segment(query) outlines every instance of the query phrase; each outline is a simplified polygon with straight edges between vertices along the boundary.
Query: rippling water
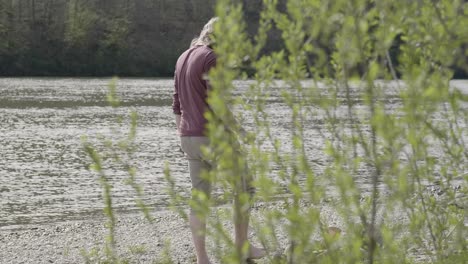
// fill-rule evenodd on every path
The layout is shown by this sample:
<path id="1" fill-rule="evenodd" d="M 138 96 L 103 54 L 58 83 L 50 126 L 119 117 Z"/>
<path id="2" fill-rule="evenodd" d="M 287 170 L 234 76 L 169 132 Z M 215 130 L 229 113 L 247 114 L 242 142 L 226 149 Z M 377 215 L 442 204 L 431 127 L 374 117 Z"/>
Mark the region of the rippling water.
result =
<path id="1" fill-rule="evenodd" d="M 119 115 L 127 115 L 130 109 L 135 109 L 139 114 L 137 139 L 138 151 L 138 182 L 144 186 L 144 201 L 151 206 L 167 206 L 167 198 L 164 191 L 166 187 L 163 174 L 164 161 L 169 161 L 172 173 L 177 179 L 178 188 L 188 190 L 190 186 L 185 160 L 179 151 L 174 126 L 174 120 L 171 107 L 172 79 L 119 79 L 118 90 L 123 102 L 121 107 L 116 110 L 108 106 L 105 99 L 110 79 L 72 78 L 0 78 L 0 226 L 36 223 L 74 219 L 82 219 L 100 213 L 103 206 L 101 198 L 101 189 L 96 175 L 86 169 L 89 161 L 83 151 L 81 137 L 87 135 L 92 138 L 99 134 L 110 135 L 110 129 Z M 116 207 L 123 209 L 134 209 L 134 193 L 130 187 L 124 184 L 125 175 L 113 174 L 115 203 Z M 275 133 L 279 135 L 288 133 L 288 118 L 284 106 L 273 100 L 268 107 Z M 320 153 L 323 143 L 317 131 L 311 128 L 324 123 L 319 115 L 312 118 L 306 131 L 307 147 L 310 153 Z M 468 81 L 458 81 L 457 86 L 468 94 Z M 325 164 L 324 155 L 317 155 L 311 158 L 318 164 Z M 237 86 L 246 88 L 249 83 L 239 82 Z"/>
<path id="2" fill-rule="evenodd" d="M 87 170 L 88 160 L 83 152 L 81 136 L 86 135 L 92 138 L 99 134 L 108 135 L 118 115 L 127 115 L 131 106 L 139 113 L 138 145 L 139 149 L 138 158 L 139 171 L 138 180 L 145 188 L 145 201 L 150 204 L 162 205 L 166 203 L 161 190 L 165 188 L 162 171 L 164 160 L 171 160 L 171 166 L 175 173 L 185 172 L 185 164 L 180 154 L 176 149 L 177 145 L 171 108 L 172 79 L 123 79 L 118 81 L 118 88 L 124 105 L 117 110 L 108 107 L 105 99 L 110 79 L 81 79 L 5 78 L 0 80 L 0 225 L 32 223 L 73 218 L 83 218 L 100 211 L 102 207 L 100 186 L 95 175 Z M 133 207 L 133 191 L 122 182 L 125 175 L 114 175 L 115 185 L 116 206 L 122 208 Z M 189 182 L 181 177 L 180 185 L 189 187 Z"/>

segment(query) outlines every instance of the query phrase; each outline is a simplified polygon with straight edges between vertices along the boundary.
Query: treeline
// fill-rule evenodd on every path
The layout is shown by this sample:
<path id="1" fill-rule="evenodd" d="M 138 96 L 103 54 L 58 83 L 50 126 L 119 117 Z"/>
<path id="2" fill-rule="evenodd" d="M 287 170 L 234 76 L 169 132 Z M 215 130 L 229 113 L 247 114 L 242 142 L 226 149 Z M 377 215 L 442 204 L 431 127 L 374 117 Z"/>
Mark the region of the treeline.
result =
<path id="1" fill-rule="evenodd" d="M 179 53 L 189 46 L 190 41 L 213 14 L 214 0 L 90 0 L 0 0 L 0 76 L 107 76 L 111 75 L 132 76 L 172 76 L 173 67 Z"/>
<path id="2" fill-rule="evenodd" d="M 124 76 L 172 76 L 175 62 L 179 54 L 188 47 L 190 42 L 214 13 L 215 0 L 34 0 L 0 0 L 0 76 L 109 76 L 113 75 Z M 262 0 L 242 0 L 249 33 L 255 36 L 262 4 Z M 281 49 L 282 44 L 281 33 L 273 28 L 266 46 L 266 51 Z M 314 41 L 314 45 L 330 50 L 326 57 L 330 60 L 334 44 L 332 36 L 322 36 Z M 454 63 L 453 68 L 455 78 L 468 78 L 468 71 Z M 393 63 L 398 66 L 398 39 L 390 52 Z M 285 1 L 279 1 L 279 9 L 286 9 Z M 312 65 L 317 58 L 311 57 L 309 63 Z M 460 47 L 467 51 L 468 47 Z"/>

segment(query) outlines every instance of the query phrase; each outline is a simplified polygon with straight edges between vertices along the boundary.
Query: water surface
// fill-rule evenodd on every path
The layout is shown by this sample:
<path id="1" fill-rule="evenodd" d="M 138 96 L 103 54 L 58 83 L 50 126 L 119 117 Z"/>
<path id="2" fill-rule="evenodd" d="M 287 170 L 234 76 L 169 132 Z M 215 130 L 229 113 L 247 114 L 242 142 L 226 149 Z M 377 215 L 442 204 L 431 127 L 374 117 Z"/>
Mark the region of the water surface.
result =
<path id="1" fill-rule="evenodd" d="M 119 95 L 122 99 L 122 106 L 116 109 L 109 107 L 106 102 L 107 87 L 111 79 L 81 78 L 0 78 L 0 227 L 4 226 L 28 224 L 75 219 L 84 219 L 100 213 L 103 206 L 101 196 L 102 190 L 96 175 L 88 170 L 89 160 L 84 153 L 81 137 L 86 134 L 91 141 L 98 143 L 97 135 L 112 135 L 111 127 L 115 125 L 115 121 L 118 116 L 128 116 L 129 111 L 133 109 L 138 112 L 137 154 L 135 161 L 138 168 L 138 182 L 144 186 L 144 202 L 153 207 L 163 207 L 168 205 L 168 197 L 165 192 L 166 184 L 163 174 L 164 163 L 168 160 L 172 173 L 177 181 L 177 188 L 182 192 L 191 189 L 185 160 L 179 151 L 172 110 L 170 106 L 173 88 L 171 79 L 119 79 L 118 84 Z M 324 117 L 318 112 L 317 116 L 311 116 L 306 125 L 306 148 L 319 174 L 327 160 L 321 152 L 324 144 L 323 136 L 317 131 L 323 124 Z M 278 100 L 279 89 L 273 89 L 267 109 L 272 121 L 273 132 L 288 141 L 290 129 L 290 117 L 288 108 Z M 125 182 L 127 175 L 121 172 L 113 172 L 112 176 L 114 187 L 114 201 L 117 208 L 128 210 L 135 209 L 134 192 Z M 453 84 L 468 94 L 468 81 L 454 81 Z M 237 87 L 241 90 L 248 88 L 249 82 L 236 82 Z M 369 182 L 369 173 L 365 172 L 361 175 L 363 183 Z M 388 103 L 388 107 L 398 107 L 399 101 L 395 100 Z M 249 129 L 252 125 L 251 120 L 246 120 L 245 126 Z M 128 130 L 128 126 L 124 125 L 120 128 L 123 133 Z M 462 109 L 467 110 L 466 104 Z M 286 151 L 289 144 L 285 144 Z"/>

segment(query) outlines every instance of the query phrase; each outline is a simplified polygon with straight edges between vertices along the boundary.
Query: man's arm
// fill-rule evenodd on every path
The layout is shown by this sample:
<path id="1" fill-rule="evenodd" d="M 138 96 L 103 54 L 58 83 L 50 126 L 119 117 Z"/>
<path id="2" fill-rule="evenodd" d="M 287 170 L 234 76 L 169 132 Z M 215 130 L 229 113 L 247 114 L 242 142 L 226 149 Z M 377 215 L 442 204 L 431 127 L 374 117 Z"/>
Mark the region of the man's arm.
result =
<path id="1" fill-rule="evenodd" d="M 178 132 L 179 130 L 181 117 L 181 113 L 180 104 L 178 93 L 178 87 L 177 72 L 175 72 L 174 77 L 174 85 L 173 102 L 172 106 L 173 110 L 173 113 L 175 114 L 176 126 Z"/>
<path id="2" fill-rule="evenodd" d="M 179 130 L 180 125 L 181 115 L 179 114 L 175 114 L 175 118 L 177 131 L 181 132 Z"/>

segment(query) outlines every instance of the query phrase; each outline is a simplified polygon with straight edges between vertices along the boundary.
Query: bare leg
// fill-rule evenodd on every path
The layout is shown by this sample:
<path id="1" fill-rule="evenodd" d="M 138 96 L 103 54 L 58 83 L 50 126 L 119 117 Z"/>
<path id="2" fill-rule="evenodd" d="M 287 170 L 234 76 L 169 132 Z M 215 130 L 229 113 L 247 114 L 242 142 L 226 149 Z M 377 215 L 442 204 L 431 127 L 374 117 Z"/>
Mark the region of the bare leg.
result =
<path id="1" fill-rule="evenodd" d="M 197 264 L 210 264 L 210 262 L 206 250 L 205 242 L 206 234 L 206 224 L 205 220 L 197 216 L 191 212 L 189 219 L 191 232 L 194 245 L 197 257 Z"/>
<path id="2" fill-rule="evenodd" d="M 203 192 L 208 197 L 210 196 L 211 186 L 210 182 L 202 178 L 201 174 L 203 170 L 209 170 L 210 166 L 208 163 L 203 161 L 201 151 L 200 149 L 202 145 L 207 145 L 208 139 L 204 137 L 181 137 L 181 146 L 189 162 L 189 169 L 192 186 L 193 191 Z M 197 264 L 209 264 L 211 263 L 208 257 L 205 244 L 206 238 L 206 218 L 209 216 L 202 214 L 198 214 L 192 207 L 190 211 L 189 221 L 192 237 L 197 258 Z M 196 203 L 203 203 L 207 201 L 203 199 L 201 200 L 193 192 L 192 197 L 192 201 Z"/>
<path id="3" fill-rule="evenodd" d="M 249 205 L 243 204 L 239 201 L 239 197 L 236 195 L 234 203 L 235 203 L 234 221 L 235 233 L 235 241 L 236 249 L 239 255 L 242 255 L 242 260 L 251 259 L 257 259 L 265 257 L 266 253 L 264 249 L 256 247 L 250 244 L 248 240 L 248 233 L 250 213 Z M 242 250 L 246 243 L 248 243 L 248 252 L 244 253 L 243 254 Z M 249 208 L 245 209 L 246 205 Z"/>

